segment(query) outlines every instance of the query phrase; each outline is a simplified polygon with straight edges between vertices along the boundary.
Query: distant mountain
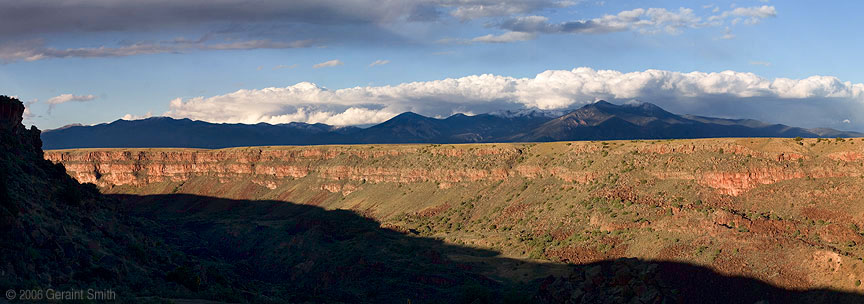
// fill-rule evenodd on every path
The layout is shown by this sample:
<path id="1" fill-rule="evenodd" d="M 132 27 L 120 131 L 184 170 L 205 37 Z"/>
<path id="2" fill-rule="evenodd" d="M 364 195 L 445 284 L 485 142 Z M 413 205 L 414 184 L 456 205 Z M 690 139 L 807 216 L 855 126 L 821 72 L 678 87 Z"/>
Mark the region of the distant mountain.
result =
<path id="1" fill-rule="evenodd" d="M 741 137 L 860 137 L 863 133 L 839 131 L 831 129 L 806 129 L 777 124 L 770 124 L 750 119 L 726 119 L 686 115 L 675 115 L 651 103 L 616 105 L 603 101 L 599 101 L 549 121 L 530 131 L 511 138 L 516 141 L 549 141 L 582 140 L 641 139 Z"/>
<path id="2" fill-rule="evenodd" d="M 47 149 L 106 147 L 174 147 L 217 148 L 241 146 L 326 144 L 337 140 L 345 133 L 349 134 L 361 129 L 352 127 L 339 128 L 322 124 L 293 123 L 272 125 L 264 123 L 254 124 L 218 124 L 187 119 L 176 119 L 165 117 L 155 117 L 139 120 L 118 120 L 110 123 L 91 126 L 71 126 L 43 132 L 41 137 Z"/>
<path id="3" fill-rule="evenodd" d="M 246 146 L 395 143 L 451 143 L 584 140 L 701 138 L 722 137 L 860 137 L 864 134 L 830 129 L 806 129 L 745 119 L 727 119 L 687 115 L 676 115 L 650 103 L 615 105 L 602 100 L 575 110 L 558 112 L 554 111 L 510 111 L 470 116 L 458 114 L 442 119 L 432 118 L 409 112 L 403 113 L 387 121 L 367 128 L 349 127 L 336 127 L 324 124 L 291 123 L 287 124 L 219 124 L 193 120 L 158 117 L 132 121 L 122 120 L 91 126 L 69 126 L 43 132 L 42 137 L 45 149 L 132 147 L 170 147 L 215 148 Z"/>

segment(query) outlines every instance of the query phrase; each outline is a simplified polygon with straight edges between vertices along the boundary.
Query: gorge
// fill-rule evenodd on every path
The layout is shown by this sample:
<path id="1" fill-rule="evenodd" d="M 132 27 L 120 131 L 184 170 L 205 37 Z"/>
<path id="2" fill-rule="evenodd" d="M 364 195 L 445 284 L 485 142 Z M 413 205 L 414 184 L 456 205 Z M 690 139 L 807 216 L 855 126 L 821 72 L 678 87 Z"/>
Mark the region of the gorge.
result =
<path id="1" fill-rule="evenodd" d="M 436 144 L 234 148 L 214 150 L 192 149 L 101 149 L 55 150 L 46 152 L 46 159 L 65 165 L 70 175 L 83 183 L 94 183 L 105 193 L 118 195 L 134 202 L 152 202 L 137 196 L 160 195 L 192 195 L 241 200 L 286 201 L 333 210 L 349 210 L 379 221 L 381 226 L 411 235 L 439 239 L 447 243 L 497 251 L 504 257 L 529 261 L 582 264 L 622 258 L 687 262 L 706 267 L 724 274 L 756 278 L 784 288 L 803 289 L 819 286 L 857 292 L 864 269 L 864 236 L 864 197 L 864 139 L 773 139 L 731 138 L 725 139 L 606 141 L 440 145 Z M 549 274 L 516 267 L 508 270 L 487 269 L 487 275 L 527 281 L 545 278 Z"/>

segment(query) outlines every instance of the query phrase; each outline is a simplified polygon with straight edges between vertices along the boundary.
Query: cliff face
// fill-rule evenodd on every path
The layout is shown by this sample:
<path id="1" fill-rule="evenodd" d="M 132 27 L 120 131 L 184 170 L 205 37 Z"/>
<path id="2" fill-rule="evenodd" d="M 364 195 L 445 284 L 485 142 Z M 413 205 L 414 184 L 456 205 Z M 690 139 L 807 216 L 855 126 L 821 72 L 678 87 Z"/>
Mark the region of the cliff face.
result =
<path id="1" fill-rule="evenodd" d="M 215 179 L 224 184 L 247 180 L 273 190 L 282 184 L 308 177 L 324 183 L 341 183 L 353 189 L 360 188 L 362 183 L 385 183 L 408 184 L 433 182 L 443 189 L 459 183 L 500 181 L 514 179 L 554 178 L 563 183 L 586 184 L 601 176 L 626 165 L 632 167 L 624 174 L 635 176 L 647 174 L 654 178 L 694 180 L 696 184 L 723 194 L 737 196 L 759 186 L 797 179 L 861 176 L 864 172 L 861 167 L 864 142 L 823 143 L 807 148 L 790 141 L 765 139 L 745 140 L 723 139 L 658 142 L 573 143 L 454 145 L 402 145 L 242 148 L 216 150 L 176 149 L 95 149 L 50 151 L 45 157 L 52 162 L 64 164 L 71 175 L 83 183 L 93 183 L 101 187 L 131 186 L 139 188 L 164 183 L 180 183 L 199 178 Z M 324 185 L 328 190 L 338 187 Z M 618 165 L 609 160 L 621 161 Z"/>
<path id="2" fill-rule="evenodd" d="M 81 182 L 94 183 L 105 193 L 132 194 L 191 194 L 234 199 L 283 201 L 332 209 L 348 209 L 380 221 L 382 226 L 412 234 L 437 237 L 450 243 L 498 249 L 508 256 L 574 263 L 587 263 L 621 257 L 684 261 L 707 266 L 726 274 L 759 278 L 784 287 L 805 288 L 824 286 L 845 290 L 858 290 L 852 278 L 864 277 L 864 267 L 855 267 L 864 256 L 861 233 L 864 226 L 864 158 L 864 140 L 706 139 L 702 140 L 588 142 L 525 144 L 389 145 L 235 148 L 216 150 L 178 149 L 92 149 L 47 151 L 45 159 L 66 165 L 69 174 Z"/>

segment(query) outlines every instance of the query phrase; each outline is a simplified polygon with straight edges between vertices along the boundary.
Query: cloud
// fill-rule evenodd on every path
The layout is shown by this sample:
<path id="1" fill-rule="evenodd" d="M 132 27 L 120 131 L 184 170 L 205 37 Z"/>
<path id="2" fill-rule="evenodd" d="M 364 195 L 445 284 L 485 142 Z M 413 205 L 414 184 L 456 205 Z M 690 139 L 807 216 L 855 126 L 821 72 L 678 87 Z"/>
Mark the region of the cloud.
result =
<path id="1" fill-rule="evenodd" d="M 40 99 L 33 99 L 32 101 L 24 102 L 24 103 L 25 108 L 22 117 L 25 121 L 26 120 L 37 116 L 33 114 L 30 109 L 32 104 L 38 103 Z M 13 97 L 16 98 L 18 97 Z"/>
<path id="2" fill-rule="evenodd" d="M 664 8 L 638 8 L 596 18 L 590 19 L 560 22 L 550 22 L 546 16 L 519 16 L 506 19 L 493 25 L 497 28 L 508 31 L 503 34 L 497 35 L 488 35 L 475 38 L 471 42 L 490 42 L 495 43 L 519 41 L 534 39 L 537 34 L 602 34 L 618 32 L 631 31 L 643 34 L 681 34 L 684 30 L 715 26 L 722 26 L 728 23 L 734 25 L 745 19 L 745 24 L 756 24 L 762 19 L 776 16 L 776 9 L 772 6 L 763 6 L 759 7 L 737 8 L 712 16 L 697 16 L 693 9 L 683 7 L 676 10 L 668 10 Z M 728 39 L 735 37 L 727 27 L 726 34 L 721 38 Z"/>
<path id="3" fill-rule="evenodd" d="M 771 62 L 761 61 L 750 61 L 749 64 L 754 65 L 758 65 L 768 67 L 769 67 L 773 64 Z"/>
<path id="4" fill-rule="evenodd" d="M 495 43 L 506 43 L 520 41 L 533 40 L 537 35 L 533 33 L 517 32 L 509 32 L 499 35 L 493 35 L 491 34 L 473 38 L 470 42 Z"/>
<path id="5" fill-rule="evenodd" d="M 450 14 L 455 17 L 462 20 L 468 20 L 486 17 L 495 17 L 529 13 L 549 8 L 560 8 L 575 5 L 579 1 L 557 1 L 535 0 L 451 0 L 447 1 L 441 1 L 441 5 L 445 7 L 454 7 Z"/>
<path id="6" fill-rule="evenodd" d="M 175 1 L 153 0 L 120 1 L 110 0 L 83 0 L 69 1 L 39 0 L 13 1 L 0 1 L 0 38 L 38 34 L 125 31 L 151 31 L 179 29 L 184 30 L 204 24 L 235 25 L 309 24 L 319 26 L 331 26 L 367 24 L 388 24 L 402 22 L 432 22 L 447 14 L 463 21 L 481 18 L 530 13 L 546 9 L 572 6 L 578 1 L 542 0 L 302 0 L 283 1 L 275 0 L 248 1 L 244 0 L 193 0 Z"/>
<path id="7" fill-rule="evenodd" d="M 742 7 L 736 8 L 731 11 L 724 12 L 721 16 L 725 18 L 732 16 L 738 17 L 732 20 L 733 24 L 736 24 L 742 21 L 747 24 L 755 24 L 759 23 L 763 19 L 771 17 L 776 17 L 777 13 L 775 7 L 766 5 L 759 7 Z"/>
<path id="8" fill-rule="evenodd" d="M 281 42 L 266 40 L 256 40 L 213 43 L 208 43 L 206 39 L 192 40 L 177 40 L 153 43 L 138 43 L 117 47 L 106 47 L 57 49 L 44 46 L 43 40 L 31 40 L 13 43 L 0 44 L 0 62 L 9 63 L 19 61 L 33 61 L 52 58 L 89 58 L 122 57 L 140 55 L 168 53 L 177 53 L 195 50 L 234 50 L 302 48 L 314 45 L 313 41 L 307 40 L 288 42 Z"/>
<path id="9" fill-rule="evenodd" d="M 85 102 L 94 100 L 97 97 L 94 95 L 79 95 L 67 94 L 63 94 L 58 96 L 53 97 L 47 100 L 47 104 L 52 105 L 56 105 L 68 102 Z"/>
<path id="10" fill-rule="evenodd" d="M 729 40 L 733 39 L 737 36 L 732 33 L 730 28 L 728 27 L 727 26 L 724 32 L 724 35 L 723 35 L 718 39 Z"/>
<path id="11" fill-rule="evenodd" d="M 293 65 L 278 65 L 273 67 L 273 70 L 288 69 L 293 69 L 297 67 L 299 65 L 295 64 L 291 64 Z"/>
<path id="12" fill-rule="evenodd" d="M 149 118 L 153 116 L 152 113 L 153 112 L 147 112 L 147 113 L 143 115 L 139 115 L 127 114 L 120 118 L 123 120 L 137 120 Z"/>
<path id="13" fill-rule="evenodd" d="M 777 14 L 773 6 L 738 7 L 710 16 L 699 15 L 692 9 L 639 8 L 582 20 L 552 21 L 538 14 L 576 5 L 580 0 L 300 0 L 289 1 L 265 0 L 250 2 L 246 0 L 195 0 L 175 1 L 153 0 L 127 1 L 99 0 L 56 1 L 50 0 L 0 1 L 0 62 L 32 61 L 50 58 L 95 58 L 203 51 L 301 48 L 346 43 L 420 43 L 438 40 L 439 37 L 416 37 L 425 33 L 441 33 L 428 28 L 459 21 L 459 26 L 472 26 L 471 20 L 479 19 L 500 32 L 459 39 L 445 38 L 441 42 L 462 44 L 481 43 L 503 43 L 530 40 L 544 34 L 601 34 L 630 31 L 642 34 L 677 33 L 694 28 L 758 23 Z M 61 41 L 78 41 L 82 37 L 99 37 L 94 32 L 115 32 L 131 37 L 155 37 L 178 31 L 186 33 L 198 31 L 203 39 L 154 42 L 140 41 L 124 45 L 99 44 L 85 47 L 59 47 L 42 41 L 39 37 L 52 37 Z M 223 37 L 218 41 L 212 41 L 213 36 Z M 735 37 L 730 32 L 724 38 Z"/>
<path id="14" fill-rule="evenodd" d="M 0 1 L 0 37 L 21 34 L 70 32 L 90 32 L 173 29 L 181 29 L 206 23 L 227 24 L 252 24 L 264 22 L 285 22 L 315 24 L 344 24 L 377 23 L 397 20 L 410 14 L 425 1 L 410 1 L 406 3 L 399 1 L 358 0 L 354 1 L 324 0 L 303 0 L 287 1 L 267 0 L 250 2 L 245 0 L 194 0 L 174 1 L 152 0 L 127 1 L 99 0 L 58 1 L 48 0 L 29 0 L 25 1 Z"/>
<path id="15" fill-rule="evenodd" d="M 344 65 L 344 63 L 337 59 L 333 59 L 335 60 L 331 60 L 313 65 L 313 68 L 319 69 L 317 68 L 332 67 Z"/>
<path id="16" fill-rule="evenodd" d="M 549 23 L 548 18 L 541 16 L 525 16 L 508 19 L 499 24 L 500 28 L 516 32 L 537 33 L 560 33 L 583 34 L 595 34 L 628 31 L 630 30 L 648 34 L 663 32 L 674 34 L 680 33 L 684 28 L 694 28 L 703 26 L 701 18 L 696 16 L 691 8 L 680 8 L 676 11 L 672 11 L 662 8 L 637 9 L 622 11 L 614 15 L 607 15 L 598 18 L 557 23 Z"/>
<path id="17" fill-rule="evenodd" d="M 49 99 L 45 102 L 49 105 L 48 110 L 49 115 L 57 105 L 69 102 L 87 102 L 96 99 L 96 95 L 82 95 L 64 94 L 59 95 Z"/>
<path id="18" fill-rule="evenodd" d="M 271 0 L 250 1 L 246 0 L 192 0 L 176 1 L 154 0 L 118 1 L 110 0 L 88 0 L 60 1 L 48 0 L 6 1 L 0 0 L 0 63 L 37 60 L 51 58 L 97 58 L 200 51 L 300 48 L 316 45 L 355 43 L 416 43 L 433 37 L 412 38 L 414 29 L 441 25 L 441 18 L 457 19 L 462 21 L 530 13 L 574 5 L 576 1 L 552 0 L 296 0 L 289 1 Z M 204 37 L 221 36 L 223 41 L 174 41 L 152 42 L 142 37 L 161 37 L 179 32 L 200 34 Z M 101 38 L 105 35 L 92 33 L 112 33 L 135 40 L 128 44 L 114 45 Z M 97 41 L 93 46 L 61 47 L 54 44 L 61 41 Z M 418 27 L 411 24 L 425 24 Z M 52 38 L 46 43 L 43 39 Z"/>
<path id="19" fill-rule="evenodd" d="M 501 109 L 565 109 L 579 106 L 601 99 L 621 102 L 636 99 L 654 103 L 680 113 L 759 119 L 795 125 L 836 127 L 838 115 L 850 116 L 851 121 L 864 120 L 864 84 L 845 82 L 830 76 L 813 76 L 802 79 L 777 78 L 768 80 L 751 73 L 729 71 L 708 73 L 702 72 L 687 73 L 659 70 L 628 72 L 578 68 L 571 70 L 548 70 L 530 78 L 517 78 L 487 74 L 386 86 L 367 86 L 332 90 L 305 82 L 286 87 L 274 87 L 257 90 L 241 90 L 224 95 L 171 100 L 168 115 L 217 122 L 252 123 L 262 122 L 277 123 L 296 121 L 335 124 L 357 124 L 378 123 L 407 110 L 430 116 L 446 116 L 456 112 L 485 113 Z"/>
<path id="20" fill-rule="evenodd" d="M 380 65 L 385 65 L 390 63 L 390 61 L 388 60 L 377 60 L 368 65 L 370 66 L 368 67 L 372 67 Z"/>

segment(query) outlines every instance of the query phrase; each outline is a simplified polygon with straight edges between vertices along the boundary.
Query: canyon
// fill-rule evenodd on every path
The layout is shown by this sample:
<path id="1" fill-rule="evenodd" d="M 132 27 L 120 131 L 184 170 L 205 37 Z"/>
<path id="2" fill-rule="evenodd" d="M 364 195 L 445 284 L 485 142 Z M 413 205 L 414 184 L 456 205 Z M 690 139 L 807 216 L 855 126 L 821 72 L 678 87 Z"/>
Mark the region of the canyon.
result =
<path id="1" fill-rule="evenodd" d="M 163 195 L 191 195 L 236 200 L 288 202 L 331 210 L 349 210 L 379 222 L 380 226 L 411 236 L 437 239 L 445 243 L 498 252 L 501 257 L 550 265 L 583 264 L 622 258 L 684 262 L 706 267 L 724 275 L 749 277 L 794 290 L 820 288 L 860 293 L 864 268 L 864 158 L 864 139 L 723 138 L 719 139 L 595 141 L 533 143 L 277 146 L 216 149 L 135 148 L 47 150 L 44 159 L 64 165 L 69 175 L 80 182 L 96 184 L 102 193 L 130 198 Z M 517 267 L 481 269 L 487 276 L 526 281 L 542 279 L 550 273 Z M 452 255 L 449 260 L 475 261 L 479 257 Z"/>

